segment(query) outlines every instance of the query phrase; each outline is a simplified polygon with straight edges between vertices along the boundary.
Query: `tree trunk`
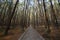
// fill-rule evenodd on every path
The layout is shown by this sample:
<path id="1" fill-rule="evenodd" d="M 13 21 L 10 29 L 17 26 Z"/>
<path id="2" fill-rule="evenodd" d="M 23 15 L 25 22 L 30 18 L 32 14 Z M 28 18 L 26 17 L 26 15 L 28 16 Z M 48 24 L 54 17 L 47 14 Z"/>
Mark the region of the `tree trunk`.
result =
<path id="1" fill-rule="evenodd" d="M 58 28 L 58 24 L 56 15 L 53 7 L 52 0 L 50 0 L 51 6 L 51 8 L 52 12 L 51 10 L 52 14 L 51 15 L 53 16 L 52 21 L 54 25 L 54 27 L 55 25 L 57 29 Z"/>
<path id="2" fill-rule="evenodd" d="M 17 0 L 15 6 L 11 15 L 9 18 L 8 22 L 7 27 L 4 34 L 7 35 L 10 28 L 11 20 L 12 19 L 16 8 L 19 1 L 20 0 Z"/>
<path id="3" fill-rule="evenodd" d="M 46 12 L 46 9 L 45 0 L 43 0 L 43 4 L 45 13 L 45 21 L 46 19 L 45 25 L 47 29 L 47 32 L 50 33 L 50 29 L 49 22 Z"/>

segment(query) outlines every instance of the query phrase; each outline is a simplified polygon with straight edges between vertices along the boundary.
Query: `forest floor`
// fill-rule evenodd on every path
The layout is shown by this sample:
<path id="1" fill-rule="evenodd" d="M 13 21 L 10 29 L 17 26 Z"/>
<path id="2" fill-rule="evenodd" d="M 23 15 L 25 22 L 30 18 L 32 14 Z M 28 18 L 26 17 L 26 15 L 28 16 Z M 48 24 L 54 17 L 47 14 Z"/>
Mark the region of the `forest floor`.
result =
<path id="1" fill-rule="evenodd" d="M 9 31 L 8 35 L 4 36 L 1 32 L 0 35 L 0 40 L 18 40 L 18 39 L 23 32 L 20 31 L 22 30 L 18 27 L 10 30 Z"/>
<path id="2" fill-rule="evenodd" d="M 16 27 L 16 28 L 9 30 L 9 31 L 8 35 L 4 36 L 1 32 L 0 35 L 0 40 L 18 40 L 22 34 L 24 32 L 22 32 L 20 27 Z M 50 39 L 51 40 L 60 40 L 60 28 L 58 29 L 51 28 Z M 48 38 L 46 34 L 42 31 L 37 30 L 40 34 L 41 35 L 46 39 Z M 43 30 L 41 28 L 38 29 Z"/>
<path id="3" fill-rule="evenodd" d="M 57 29 L 53 27 L 49 29 L 51 29 L 51 32 L 47 34 L 46 32 L 42 32 L 45 30 L 42 31 L 38 30 L 39 33 L 47 40 L 60 40 L 60 28 Z M 39 29 L 40 29 L 40 28 L 39 27 Z M 41 28 L 41 30 L 42 30 L 42 29 Z"/>

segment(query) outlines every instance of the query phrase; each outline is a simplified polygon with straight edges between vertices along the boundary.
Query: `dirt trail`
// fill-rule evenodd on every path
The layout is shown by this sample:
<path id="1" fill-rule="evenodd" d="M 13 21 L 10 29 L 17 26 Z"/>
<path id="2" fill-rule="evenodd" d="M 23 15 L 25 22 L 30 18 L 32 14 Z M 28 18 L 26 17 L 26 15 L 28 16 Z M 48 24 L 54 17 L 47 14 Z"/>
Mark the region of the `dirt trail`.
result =
<path id="1" fill-rule="evenodd" d="M 44 40 L 44 39 L 34 28 L 30 27 L 28 28 L 27 29 L 19 39 L 20 40 Z"/>

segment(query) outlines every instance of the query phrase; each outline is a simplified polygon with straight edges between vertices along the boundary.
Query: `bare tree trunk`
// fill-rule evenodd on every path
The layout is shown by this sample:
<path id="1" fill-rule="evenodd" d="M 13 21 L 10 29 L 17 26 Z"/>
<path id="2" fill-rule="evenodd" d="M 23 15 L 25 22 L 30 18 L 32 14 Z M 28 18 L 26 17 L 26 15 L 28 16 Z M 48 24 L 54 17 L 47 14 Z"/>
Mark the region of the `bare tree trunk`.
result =
<path id="1" fill-rule="evenodd" d="M 46 8 L 45 1 L 43 0 L 43 4 L 45 13 L 45 17 L 46 21 L 45 25 L 48 30 L 46 31 L 49 33 L 50 33 L 50 29 L 49 22 L 46 12 Z"/>
<path id="2" fill-rule="evenodd" d="M 0 25 L 4 24 L 3 23 L 3 19 L 1 18 L 3 18 L 3 14 L 5 13 L 3 13 L 5 6 L 5 4 L 1 4 L 4 5 L 1 10 L 0 15 Z"/>
<path id="3" fill-rule="evenodd" d="M 60 4 L 60 0 L 58 0 L 59 6 Z"/>
<path id="4" fill-rule="evenodd" d="M 10 28 L 11 20 L 12 19 L 16 8 L 19 1 L 20 0 L 17 0 L 15 6 L 11 15 L 9 18 L 6 30 L 5 31 L 5 35 L 7 35 Z"/>
<path id="5" fill-rule="evenodd" d="M 58 23 L 56 15 L 53 7 L 52 0 L 50 0 L 51 6 L 52 14 L 51 15 L 53 16 L 52 21 L 54 25 L 54 27 L 55 25 L 57 29 L 58 27 Z"/>

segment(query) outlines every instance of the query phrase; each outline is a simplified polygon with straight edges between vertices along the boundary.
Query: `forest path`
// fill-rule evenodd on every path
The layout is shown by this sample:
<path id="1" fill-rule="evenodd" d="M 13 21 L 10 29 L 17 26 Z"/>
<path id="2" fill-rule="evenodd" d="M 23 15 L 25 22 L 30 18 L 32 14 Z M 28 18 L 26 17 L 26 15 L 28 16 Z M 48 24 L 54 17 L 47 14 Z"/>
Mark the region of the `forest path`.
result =
<path id="1" fill-rule="evenodd" d="M 44 38 L 32 27 L 28 27 L 27 30 L 22 34 L 24 35 L 20 35 L 22 36 L 17 40 L 44 40 Z"/>

